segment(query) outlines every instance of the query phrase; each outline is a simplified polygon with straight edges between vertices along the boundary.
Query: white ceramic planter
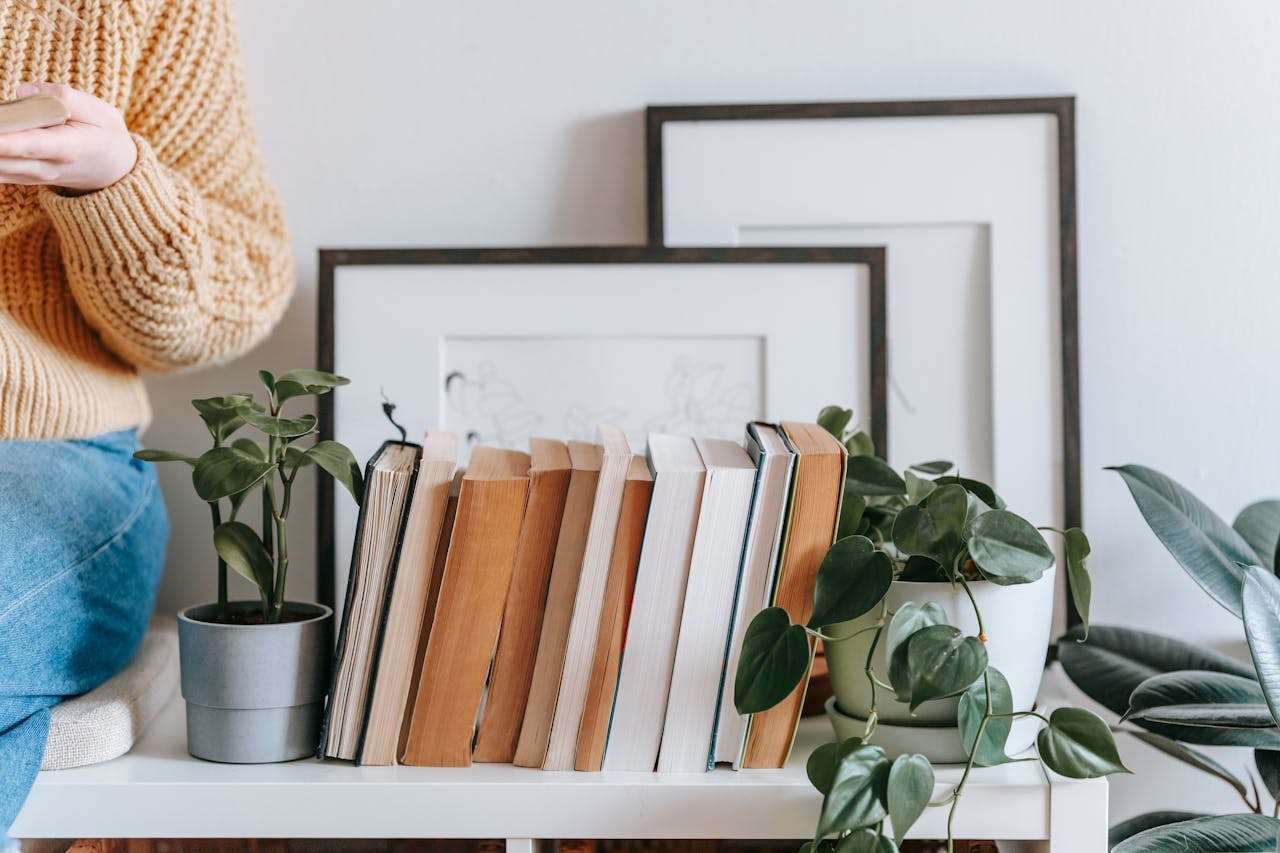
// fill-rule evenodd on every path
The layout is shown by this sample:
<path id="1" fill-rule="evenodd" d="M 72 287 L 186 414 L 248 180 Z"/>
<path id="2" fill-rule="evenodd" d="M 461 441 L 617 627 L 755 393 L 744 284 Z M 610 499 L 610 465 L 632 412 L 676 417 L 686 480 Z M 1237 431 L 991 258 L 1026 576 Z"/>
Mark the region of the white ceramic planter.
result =
<path id="1" fill-rule="evenodd" d="M 1050 569 L 1035 583 L 1000 587 L 988 581 L 971 582 L 969 586 L 982 612 L 990 664 L 1002 672 L 1010 684 L 1015 711 L 1033 709 L 1043 672 L 1051 628 L 1056 569 Z M 871 691 L 864 670 L 873 632 L 851 636 L 877 621 L 879 608 L 855 620 L 823 628 L 826 635 L 850 638 L 824 643 L 836 700 L 828 710 L 839 730 L 865 719 L 871 707 Z M 937 700 L 920 705 L 914 715 L 885 688 L 877 688 L 876 699 L 879 727 L 874 741 L 889 750 L 892 745 L 884 739 L 895 734 L 887 729 L 932 727 L 955 730 L 958 698 Z M 908 602 L 938 604 L 947 615 L 948 622 L 971 636 L 979 631 L 972 607 L 962 587 L 946 583 L 894 582 L 886 596 L 891 611 Z M 1017 726 L 1007 748 L 1012 753 L 1028 748 L 1035 733 L 1035 726 Z M 872 662 L 879 678 L 886 682 L 888 669 L 883 641 L 877 648 Z M 926 750 L 908 748 L 900 751 L 917 751 L 943 763 L 956 759 L 932 756 Z"/>

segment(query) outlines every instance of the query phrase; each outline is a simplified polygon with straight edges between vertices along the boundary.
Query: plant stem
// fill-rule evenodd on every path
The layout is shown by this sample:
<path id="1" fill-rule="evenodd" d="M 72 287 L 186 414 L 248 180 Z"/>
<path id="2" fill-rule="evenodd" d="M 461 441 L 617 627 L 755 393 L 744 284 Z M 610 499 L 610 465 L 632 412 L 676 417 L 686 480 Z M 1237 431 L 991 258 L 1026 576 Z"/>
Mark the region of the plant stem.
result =
<path id="1" fill-rule="evenodd" d="M 286 530 L 287 517 L 291 503 L 292 481 L 285 478 L 283 485 L 283 500 L 281 509 L 276 515 L 276 532 L 278 545 L 276 563 L 277 567 L 272 605 L 273 609 L 272 622 L 278 621 L 282 612 L 288 565 Z"/>
<path id="2" fill-rule="evenodd" d="M 968 583 L 964 578 L 962 574 L 957 574 L 956 576 L 970 601 L 977 621 L 979 633 L 979 639 L 985 643 L 986 639 L 985 631 L 981 614 L 973 594 Z"/>
<path id="3" fill-rule="evenodd" d="M 976 755 L 989 719 L 989 715 L 985 715 L 979 725 L 973 747 L 961 779 L 953 793 L 947 820 L 947 853 L 954 853 L 953 819 L 964 787 L 975 763 Z M 988 703 L 990 703 L 990 694 L 988 681 Z"/>
<path id="4" fill-rule="evenodd" d="M 217 613 L 220 619 L 226 616 L 228 602 L 228 586 L 227 565 L 220 554 L 217 559 Z M 212 523 L 215 530 L 222 524 L 220 503 L 212 500 L 209 504 L 212 516 Z"/>
<path id="5" fill-rule="evenodd" d="M 884 623 L 881 621 L 846 636 L 838 637 L 828 636 L 820 631 L 806 627 L 804 629 L 809 635 L 828 643 L 841 642 L 846 641 L 865 633 L 879 629 L 884 627 Z"/>

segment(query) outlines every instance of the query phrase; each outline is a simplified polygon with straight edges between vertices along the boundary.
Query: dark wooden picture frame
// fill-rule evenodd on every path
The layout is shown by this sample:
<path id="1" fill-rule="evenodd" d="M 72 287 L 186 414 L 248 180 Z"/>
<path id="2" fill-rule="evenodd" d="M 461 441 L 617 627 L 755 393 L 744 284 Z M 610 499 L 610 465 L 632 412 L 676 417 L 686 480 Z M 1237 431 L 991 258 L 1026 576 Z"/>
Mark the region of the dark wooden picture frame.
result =
<path id="1" fill-rule="evenodd" d="M 883 247 L 794 247 L 690 248 L 670 249 L 653 245 L 620 247 L 606 246 L 578 247 L 431 249 L 400 248 L 374 249 L 321 249 L 319 253 L 319 299 L 317 317 L 317 366 L 325 371 L 335 370 L 335 273 L 339 267 L 356 266 L 474 265 L 749 264 L 844 264 L 868 267 L 869 363 L 872 412 L 871 435 L 881 452 L 887 444 L 886 252 Z M 334 493 L 332 480 L 324 476 L 319 479 L 317 507 L 317 600 L 332 607 L 334 603 L 336 547 L 334 535 Z M 320 438 L 333 439 L 338 392 L 320 397 L 318 406 Z"/>
<path id="2" fill-rule="evenodd" d="M 664 242 L 663 155 L 663 128 L 666 123 L 682 121 L 807 120 L 834 118 L 880 118 L 1015 115 L 1048 115 L 1056 119 L 1057 127 L 1062 395 L 1063 513 L 1066 527 L 1082 526 L 1080 450 L 1080 406 L 1079 383 L 1077 221 L 1075 129 L 1075 99 L 1072 95 L 1022 98 L 739 104 L 654 105 L 646 109 L 647 226 L 649 243 L 661 246 Z M 1068 625 L 1079 624 L 1080 618 L 1069 595 L 1066 602 Z"/>

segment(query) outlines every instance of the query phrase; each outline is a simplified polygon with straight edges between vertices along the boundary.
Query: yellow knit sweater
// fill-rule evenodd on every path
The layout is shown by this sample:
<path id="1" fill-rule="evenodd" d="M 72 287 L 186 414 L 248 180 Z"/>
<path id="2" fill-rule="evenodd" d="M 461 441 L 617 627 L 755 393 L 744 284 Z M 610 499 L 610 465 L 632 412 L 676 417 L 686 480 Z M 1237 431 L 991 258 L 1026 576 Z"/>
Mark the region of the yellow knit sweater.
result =
<path id="1" fill-rule="evenodd" d="M 291 254 L 278 198 L 266 175 L 251 129 L 229 0 L 0 0 L 0 99 L 12 98 L 20 81 L 61 81 L 120 107 L 138 146 L 137 167 L 115 185 L 80 197 L 66 196 L 53 189 L 0 184 L 0 439 L 80 437 L 146 424 L 151 414 L 137 369 L 164 371 L 229 359 L 258 342 L 282 314 L 293 284 Z"/>

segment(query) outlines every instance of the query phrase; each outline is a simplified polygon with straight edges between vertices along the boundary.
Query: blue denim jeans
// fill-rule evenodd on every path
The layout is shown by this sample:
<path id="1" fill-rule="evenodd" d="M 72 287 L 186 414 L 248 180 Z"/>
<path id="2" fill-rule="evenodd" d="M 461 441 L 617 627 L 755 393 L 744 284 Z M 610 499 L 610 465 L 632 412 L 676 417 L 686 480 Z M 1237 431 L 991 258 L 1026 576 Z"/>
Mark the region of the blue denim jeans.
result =
<path id="1" fill-rule="evenodd" d="M 30 789 L 44 753 L 51 707 L 65 698 L 91 690 L 121 669 L 130 659 L 146 630 L 162 568 L 169 525 L 152 464 L 131 459 L 138 446 L 134 430 L 83 440 L 49 441 L 0 441 L 0 851 L 6 848 L 7 834 Z"/>

